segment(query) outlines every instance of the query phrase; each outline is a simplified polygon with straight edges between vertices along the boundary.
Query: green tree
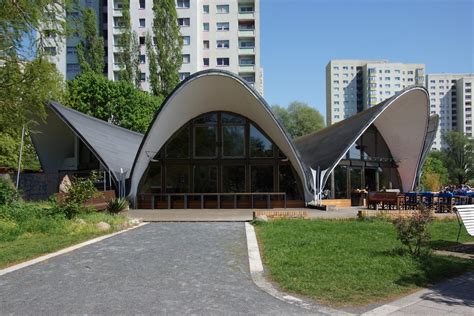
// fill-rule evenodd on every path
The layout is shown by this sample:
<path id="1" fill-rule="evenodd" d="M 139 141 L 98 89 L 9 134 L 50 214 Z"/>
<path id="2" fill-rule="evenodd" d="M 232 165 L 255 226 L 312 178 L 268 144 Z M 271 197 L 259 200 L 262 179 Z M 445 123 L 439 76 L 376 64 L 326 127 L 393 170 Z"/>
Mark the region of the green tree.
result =
<path id="1" fill-rule="evenodd" d="M 182 57 L 181 53 L 182 47 L 182 39 L 180 35 L 180 31 L 177 19 L 176 5 L 175 0 L 153 0 L 153 7 L 154 16 L 153 23 L 153 33 L 156 39 L 156 50 L 157 54 L 156 58 L 159 68 L 157 87 L 152 89 L 160 92 L 156 95 L 169 95 L 179 82 L 179 70 L 182 64 Z"/>
<path id="2" fill-rule="evenodd" d="M 460 132 L 450 131 L 442 137 L 447 146 L 442 152 L 444 157 L 444 164 L 449 172 L 449 181 L 454 184 L 461 184 L 472 183 L 474 180 L 474 140 Z"/>
<path id="3" fill-rule="evenodd" d="M 128 82 L 122 81 L 111 81 L 104 77 L 93 72 L 89 72 L 80 75 L 68 82 L 68 100 L 67 105 L 79 111 L 84 113 L 106 121 L 111 121 L 116 124 L 125 128 L 140 132 L 145 132 L 159 107 L 163 99 L 159 97 L 155 97 L 145 92 L 138 89 Z"/>
<path id="4" fill-rule="evenodd" d="M 153 43 L 151 33 L 147 32 L 145 41 L 146 45 L 146 52 L 149 63 L 149 81 L 150 85 L 151 93 L 156 96 L 161 96 L 161 91 L 159 87 L 159 82 L 160 80 L 158 70 L 159 72 L 159 68 L 157 60 L 157 54 Z"/>
<path id="5" fill-rule="evenodd" d="M 67 33 L 67 26 L 62 16 L 70 1 L 48 0 L 5 0 L 0 2 L 0 161 L 0 165 L 16 168 L 19 149 L 21 130 L 24 125 L 27 130 L 33 130 L 36 122 L 43 119 L 46 115 L 45 102 L 52 99 L 61 100 L 64 92 L 62 78 L 54 66 L 44 58 L 47 53 L 55 53 L 44 48 L 48 46 L 52 46 Z M 38 168 L 38 162 L 29 138 L 25 138 L 24 165 L 29 168 Z"/>
<path id="6" fill-rule="evenodd" d="M 96 16 L 94 10 L 90 8 L 87 8 L 82 11 L 82 24 L 80 28 L 81 41 L 77 46 L 77 52 L 80 66 L 82 72 L 94 71 L 99 74 L 103 74 L 105 65 L 104 58 L 104 40 L 102 36 L 99 36 L 97 27 Z"/>
<path id="7" fill-rule="evenodd" d="M 122 32 L 118 37 L 118 43 L 120 51 L 118 55 L 118 63 L 120 68 L 119 77 L 120 80 L 128 82 L 140 88 L 140 76 L 141 72 L 139 68 L 140 60 L 140 50 L 138 38 L 136 32 L 132 31 L 130 14 L 129 9 L 131 1 L 127 0 L 123 4 L 122 17 L 121 24 Z"/>
<path id="8" fill-rule="evenodd" d="M 421 178 L 421 184 L 425 190 L 436 191 L 440 189 L 440 186 L 448 184 L 448 169 L 444 165 L 444 160 L 442 152 L 438 151 L 432 151 L 428 156 L 423 166 Z"/>
<path id="9" fill-rule="evenodd" d="M 289 133 L 293 138 L 297 138 L 319 130 L 324 127 L 324 119 L 320 112 L 307 104 L 299 101 L 294 101 L 286 109 L 278 105 L 272 106 L 272 110 L 277 118 L 285 127 Z"/>
<path id="10" fill-rule="evenodd" d="M 34 132 L 36 122 L 43 120 L 46 115 L 45 102 L 49 100 L 56 100 L 60 101 L 63 99 L 64 89 L 62 78 L 53 65 L 42 58 L 20 64 L 7 63 L 4 67 L 0 67 L 0 78 L 2 78 L 4 83 L 9 82 L 0 88 L 0 166 L 13 168 L 17 169 L 17 164 L 20 144 L 22 127 L 25 126 L 27 131 Z M 30 169 L 39 169 L 39 164 L 33 147 L 29 138 L 25 136 L 25 144 L 23 154 L 23 167 Z"/>

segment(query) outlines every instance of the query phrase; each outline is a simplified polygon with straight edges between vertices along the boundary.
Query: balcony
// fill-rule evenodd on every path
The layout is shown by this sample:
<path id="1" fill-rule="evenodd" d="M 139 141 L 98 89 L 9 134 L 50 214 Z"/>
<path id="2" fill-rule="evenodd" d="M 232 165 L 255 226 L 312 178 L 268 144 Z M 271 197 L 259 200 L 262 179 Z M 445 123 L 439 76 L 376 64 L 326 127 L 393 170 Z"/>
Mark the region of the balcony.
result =
<path id="1" fill-rule="evenodd" d="M 253 47 L 239 47 L 239 55 L 254 55 L 255 53 L 255 48 Z"/>
<path id="2" fill-rule="evenodd" d="M 241 36 L 250 37 L 254 37 L 255 35 L 255 30 L 253 29 L 240 29 L 239 27 L 239 30 L 238 35 Z"/>
<path id="3" fill-rule="evenodd" d="M 238 35 L 241 37 L 251 37 L 255 36 L 255 23 L 252 21 L 239 21 L 239 31 Z"/>
<path id="4" fill-rule="evenodd" d="M 255 18 L 255 14 L 252 10 L 252 12 L 243 12 L 239 11 L 238 15 L 238 19 L 241 20 L 254 20 Z"/>
<path id="5" fill-rule="evenodd" d="M 255 56 L 249 55 L 251 56 L 239 56 L 239 72 L 243 73 L 250 72 L 254 72 L 255 70 Z"/>

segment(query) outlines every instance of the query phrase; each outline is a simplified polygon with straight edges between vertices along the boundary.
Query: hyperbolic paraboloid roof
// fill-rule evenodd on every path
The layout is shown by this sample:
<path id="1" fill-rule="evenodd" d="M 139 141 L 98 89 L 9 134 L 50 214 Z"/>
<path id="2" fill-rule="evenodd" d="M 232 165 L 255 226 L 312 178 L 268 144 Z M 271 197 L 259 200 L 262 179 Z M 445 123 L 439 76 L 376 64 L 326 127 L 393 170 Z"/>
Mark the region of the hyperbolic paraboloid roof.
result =
<path id="1" fill-rule="evenodd" d="M 38 151 L 39 157 L 44 169 L 48 168 L 47 154 L 41 145 L 51 139 L 57 137 L 65 131 L 58 122 L 58 118 L 73 131 L 96 156 L 103 165 L 114 173 L 119 173 L 121 168 L 125 172 L 129 172 L 132 167 L 133 161 L 143 138 L 143 135 L 84 114 L 75 110 L 65 107 L 55 102 L 49 104 L 48 116 L 46 124 L 40 124 L 39 129 L 39 133 L 33 134 L 32 137 Z"/>
<path id="2" fill-rule="evenodd" d="M 413 189 L 421 160 L 428 128 L 429 109 L 427 91 L 422 87 L 409 87 L 383 102 L 353 116 L 314 133 L 302 137 L 294 141 L 306 166 L 321 171 L 325 181 L 332 170 L 346 154 L 350 148 L 371 124 L 375 125 L 389 147 L 393 157 L 398 165 L 404 191 Z"/>
<path id="3" fill-rule="evenodd" d="M 139 182 L 153 156 L 177 130 L 192 119 L 202 114 L 215 111 L 223 111 L 232 112 L 248 118 L 259 126 L 288 158 L 303 183 L 307 202 L 312 198 L 313 184 L 311 177 L 311 170 L 321 170 L 322 180 L 319 187 L 323 185 L 332 169 L 336 166 L 350 148 L 371 124 L 375 125 L 387 144 L 397 165 L 404 190 L 412 190 L 420 166 L 432 142 L 438 122 L 437 117 L 429 121 L 428 94 L 423 87 L 412 87 L 405 89 L 391 98 L 371 108 L 320 131 L 292 141 L 284 129 L 274 116 L 265 100 L 243 79 L 227 71 L 215 70 L 208 70 L 194 74 L 179 84 L 167 98 L 157 113 L 145 136 L 94 118 L 53 102 L 49 104 L 47 123 L 39 123 L 38 132 L 32 137 L 43 167 L 46 172 L 61 169 L 60 164 L 74 150 L 68 143 L 76 136 L 82 140 L 106 168 L 116 173 L 123 169 L 130 181 L 129 193 L 133 199 L 136 195 Z"/>

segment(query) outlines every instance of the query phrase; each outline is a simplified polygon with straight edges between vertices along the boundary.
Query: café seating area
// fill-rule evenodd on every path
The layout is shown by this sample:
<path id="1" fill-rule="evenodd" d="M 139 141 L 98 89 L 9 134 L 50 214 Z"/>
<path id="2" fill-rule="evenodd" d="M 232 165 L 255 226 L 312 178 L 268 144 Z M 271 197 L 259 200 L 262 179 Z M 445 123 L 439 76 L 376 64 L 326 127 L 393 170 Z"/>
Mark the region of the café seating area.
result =
<path id="1" fill-rule="evenodd" d="M 462 194 L 456 194 L 449 192 L 440 193 L 430 192 L 409 192 L 405 193 L 389 192 L 367 192 L 367 208 L 395 210 L 413 210 L 418 209 L 419 205 L 423 205 L 428 208 L 436 212 L 441 213 L 452 212 L 454 206 L 473 204 L 474 202 L 474 192 Z"/>

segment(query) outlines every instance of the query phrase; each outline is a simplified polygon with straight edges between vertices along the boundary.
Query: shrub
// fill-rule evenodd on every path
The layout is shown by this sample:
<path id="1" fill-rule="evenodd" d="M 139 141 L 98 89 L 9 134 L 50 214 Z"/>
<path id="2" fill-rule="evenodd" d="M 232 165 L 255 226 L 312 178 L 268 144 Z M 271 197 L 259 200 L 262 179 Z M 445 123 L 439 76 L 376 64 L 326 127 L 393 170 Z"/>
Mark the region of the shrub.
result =
<path id="1" fill-rule="evenodd" d="M 34 218 L 40 218 L 44 216 L 48 215 L 44 208 L 34 203 L 29 203 L 15 202 L 9 205 L 0 205 L 0 219 L 9 220 L 13 221 L 17 223 L 22 223 Z"/>
<path id="2" fill-rule="evenodd" d="M 18 224 L 11 220 L 4 219 L 0 219 L 0 242 L 12 241 L 17 239 L 23 232 L 21 228 L 20 228 Z"/>
<path id="3" fill-rule="evenodd" d="M 88 210 L 84 205 L 85 202 L 90 199 L 98 193 L 94 183 L 100 180 L 99 174 L 95 172 L 92 172 L 91 176 L 87 178 L 73 178 L 71 183 L 68 187 L 68 191 L 65 196 L 63 200 L 58 202 L 57 206 L 59 211 L 63 213 L 69 220 L 74 217 L 78 214 Z"/>
<path id="4" fill-rule="evenodd" d="M 129 205 L 128 201 L 124 198 L 115 198 L 111 200 L 110 200 L 107 207 L 107 211 L 112 214 L 117 214 L 121 212 L 122 211 L 127 209 Z"/>
<path id="5" fill-rule="evenodd" d="M 10 179 L 0 178 L 0 205 L 8 205 L 14 202 L 19 200 L 19 194 Z"/>
<path id="6" fill-rule="evenodd" d="M 430 210 L 423 205 L 419 204 L 419 210 L 414 212 L 410 217 L 400 217 L 394 220 L 393 222 L 398 234 L 398 238 L 409 250 L 412 255 L 417 257 L 421 255 L 422 245 L 431 239 L 428 229 L 428 224 L 434 220 Z"/>

